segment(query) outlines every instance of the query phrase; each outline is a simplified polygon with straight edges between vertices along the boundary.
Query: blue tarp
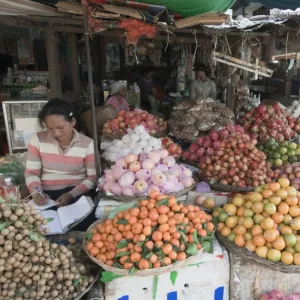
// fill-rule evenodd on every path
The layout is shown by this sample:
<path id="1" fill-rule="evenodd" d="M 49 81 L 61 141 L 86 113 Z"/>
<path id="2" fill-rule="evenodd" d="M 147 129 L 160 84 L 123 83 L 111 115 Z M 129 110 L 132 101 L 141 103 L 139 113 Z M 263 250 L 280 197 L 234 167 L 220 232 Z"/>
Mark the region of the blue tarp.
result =
<path id="1" fill-rule="evenodd" d="M 251 2 L 255 3 L 259 3 L 269 8 L 288 9 L 294 10 L 300 7 L 300 1 L 298 0 L 256 0 L 258 1 L 252 0 L 245 0 L 245 1 L 247 5 L 251 3 Z"/>

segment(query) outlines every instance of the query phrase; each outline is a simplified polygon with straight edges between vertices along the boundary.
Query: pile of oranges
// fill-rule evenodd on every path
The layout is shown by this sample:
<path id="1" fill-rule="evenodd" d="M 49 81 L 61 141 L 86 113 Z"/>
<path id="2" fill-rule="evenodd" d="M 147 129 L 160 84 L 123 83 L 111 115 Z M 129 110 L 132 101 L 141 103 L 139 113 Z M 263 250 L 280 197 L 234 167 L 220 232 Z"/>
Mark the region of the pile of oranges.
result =
<path id="1" fill-rule="evenodd" d="M 212 216 L 208 215 L 197 206 L 191 205 L 185 206 L 181 203 L 177 202 L 175 197 L 160 194 L 155 191 L 150 191 L 150 199 L 144 199 L 137 203 L 135 207 L 118 213 L 113 219 L 108 219 L 103 223 L 98 223 L 92 230 L 92 236 L 85 246 L 87 251 L 98 260 L 107 265 L 130 270 L 135 267 L 138 270 L 142 270 L 167 266 L 179 261 L 183 261 L 190 256 L 197 254 L 202 247 L 206 250 L 210 251 L 212 246 L 211 241 L 214 229 L 214 225 L 212 222 Z"/>
<path id="2" fill-rule="evenodd" d="M 289 265 L 293 264 L 300 265 L 300 192 L 291 186 L 288 178 L 279 178 L 277 182 L 268 183 L 263 186 L 259 187 L 253 192 L 248 193 L 244 195 L 236 194 L 230 202 L 222 207 L 214 208 L 213 216 L 217 218 L 219 223 L 217 229 L 223 237 L 225 237 L 240 247 L 244 247 L 251 252 L 256 253 L 259 257 Z"/>

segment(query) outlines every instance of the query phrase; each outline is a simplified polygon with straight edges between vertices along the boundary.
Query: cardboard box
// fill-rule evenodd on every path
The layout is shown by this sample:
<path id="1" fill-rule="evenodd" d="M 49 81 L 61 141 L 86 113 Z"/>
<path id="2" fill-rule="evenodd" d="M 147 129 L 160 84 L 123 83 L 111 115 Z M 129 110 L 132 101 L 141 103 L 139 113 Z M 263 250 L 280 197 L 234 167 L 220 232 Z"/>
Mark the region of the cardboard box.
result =
<path id="1" fill-rule="evenodd" d="M 229 300 L 229 263 L 228 254 L 225 248 L 221 247 L 217 240 L 214 240 L 214 254 L 202 253 L 196 261 L 191 265 L 181 269 L 177 270 L 177 277 L 174 284 L 170 281 L 170 272 L 158 275 L 158 279 L 156 297 L 153 297 L 153 276 L 143 277 L 129 276 L 118 278 L 111 282 L 105 284 L 105 300 L 167 300 Z"/>

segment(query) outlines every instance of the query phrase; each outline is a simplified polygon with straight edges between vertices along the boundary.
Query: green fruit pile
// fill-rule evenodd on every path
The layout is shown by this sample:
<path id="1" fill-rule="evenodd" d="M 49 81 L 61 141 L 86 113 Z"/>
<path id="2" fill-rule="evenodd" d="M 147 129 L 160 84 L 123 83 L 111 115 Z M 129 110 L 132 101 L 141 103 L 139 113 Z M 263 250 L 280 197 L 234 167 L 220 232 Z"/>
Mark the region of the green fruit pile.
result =
<path id="1" fill-rule="evenodd" d="M 286 142 L 276 143 L 275 139 L 271 138 L 263 144 L 258 144 L 258 149 L 262 151 L 266 154 L 267 158 L 267 159 L 272 165 L 277 167 L 281 166 L 286 163 L 292 163 L 300 161 L 300 145 L 298 145 L 294 142 Z"/>

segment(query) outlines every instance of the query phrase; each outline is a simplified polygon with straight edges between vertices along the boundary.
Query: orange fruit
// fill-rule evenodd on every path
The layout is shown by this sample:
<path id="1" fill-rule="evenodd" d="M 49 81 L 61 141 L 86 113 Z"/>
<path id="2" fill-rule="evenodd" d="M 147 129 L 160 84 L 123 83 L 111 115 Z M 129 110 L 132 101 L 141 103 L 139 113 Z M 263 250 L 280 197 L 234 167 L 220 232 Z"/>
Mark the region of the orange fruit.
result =
<path id="1" fill-rule="evenodd" d="M 150 260 L 152 264 L 153 262 L 153 264 L 157 262 L 158 258 L 157 255 L 153 254 L 152 256 L 151 254 Z"/>
<path id="2" fill-rule="evenodd" d="M 293 205 L 295 206 L 290 206 L 289 210 L 289 214 L 293 217 L 297 217 L 300 216 L 300 207 L 297 205 Z"/>
<path id="3" fill-rule="evenodd" d="M 238 246 L 240 247 L 244 247 L 246 243 L 245 237 L 243 235 L 237 234 L 234 239 L 234 243 Z"/>
<path id="4" fill-rule="evenodd" d="M 276 250 L 282 251 L 286 246 L 286 244 L 283 237 L 282 236 L 278 236 L 274 242 L 272 244 L 273 248 L 278 249 Z"/>
<path id="5" fill-rule="evenodd" d="M 262 191 L 262 196 L 266 199 L 270 198 L 273 194 L 273 191 L 268 189 Z"/>
<path id="6" fill-rule="evenodd" d="M 283 264 L 290 265 L 292 264 L 294 259 L 293 254 L 287 251 L 283 251 L 281 254 L 281 261 Z"/>
<path id="7" fill-rule="evenodd" d="M 276 240 L 277 236 L 277 230 L 275 229 L 267 229 L 269 230 L 265 230 L 264 235 L 263 235 L 266 241 L 269 242 L 274 242 Z"/>
<path id="8" fill-rule="evenodd" d="M 244 225 L 246 229 L 250 229 L 254 226 L 254 222 L 252 218 L 248 217 L 247 216 L 244 220 L 244 224 L 242 225 Z"/>
<path id="9" fill-rule="evenodd" d="M 263 233 L 263 230 L 261 226 L 259 225 L 254 225 L 251 229 L 251 233 L 253 236 L 260 235 Z"/>
<path id="10" fill-rule="evenodd" d="M 144 258 L 140 259 L 139 263 L 138 264 L 139 269 L 142 270 L 148 269 L 150 268 L 149 263 L 147 259 L 142 259 Z"/>
<path id="11" fill-rule="evenodd" d="M 173 249 L 172 245 L 171 244 L 167 244 L 163 246 L 162 249 L 163 254 L 167 255 L 170 254 Z"/>
<path id="12" fill-rule="evenodd" d="M 228 237 L 231 232 L 231 229 L 229 227 L 225 227 L 223 228 L 222 228 L 220 232 L 222 236 L 227 237 Z"/>
<path id="13" fill-rule="evenodd" d="M 104 247 L 104 243 L 101 241 L 99 241 L 95 243 L 95 246 L 100 249 L 103 247 Z"/>
<path id="14" fill-rule="evenodd" d="M 264 204 L 261 202 L 255 202 L 254 204 L 253 202 L 252 208 L 253 212 L 257 214 L 259 214 L 263 212 L 264 210 Z"/>
<path id="15" fill-rule="evenodd" d="M 160 225 L 158 230 L 163 233 L 167 232 L 168 230 L 169 232 L 169 228 L 170 226 L 166 223 L 164 224 L 162 224 Z"/>
<path id="16" fill-rule="evenodd" d="M 280 230 L 281 234 L 283 235 L 288 234 L 292 234 L 292 230 L 291 227 L 287 226 L 283 226 Z"/>
<path id="17" fill-rule="evenodd" d="M 92 237 L 92 240 L 94 243 L 101 240 L 101 235 L 97 233 L 98 234 L 94 234 Z"/>
<path id="18" fill-rule="evenodd" d="M 131 262 L 135 263 L 141 260 L 141 254 L 137 252 L 135 252 L 131 254 L 130 257 Z"/>
<path id="19" fill-rule="evenodd" d="M 166 241 L 170 241 L 171 240 L 171 236 L 169 232 L 165 232 L 164 234 L 163 232 L 163 240 Z"/>
<path id="20" fill-rule="evenodd" d="M 245 247 L 247 247 L 245 248 L 251 252 L 255 252 L 256 248 L 256 247 L 253 242 L 252 240 L 248 240 L 246 243 Z"/>
<path id="21" fill-rule="evenodd" d="M 104 263 L 106 263 L 107 259 L 105 254 L 98 254 L 96 258 L 100 261 Z"/>
<path id="22" fill-rule="evenodd" d="M 131 216 L 135 217 L 139 216 L 140 210 L 141 209 L 134 207 L 136 208 L 131 208 L 130 211 Z"/>
<path id="23" fill-rule="evenodd" d="M 86 248 L 89 252 L 90 250 L 91 249 L 95 246 L 93 242 L 88 242 L 86 246 Z"/>
<path id="24" fill-rule="evenodd" d="M 169 257 L 165 257 L 163 261 L 164 264 L 167 265 L 171 265 L 172 263 L 171 259 Z"/>
<path id="25" fill-rule="evenodd" d="M 271 262 L 272 261 L 276 262 L 281 260 L 281 252 L 279 250 L 275 249 L 269 249 L 267 253 L 267 260 L 268 258 Z"/>
<path id="26" fill-rule="evenodd" d="M 156 232 L 153 232 L 152 237 L 153 241 L 158 242 L 156 241 L 161 241 L 162 239 L 162 232 L 158 231 L 154 231 Z M 179 235 L 179 239 L 180 237 L 180 233 L 178 233 Z"/>
<path id="27" fill-rule="evenodd" d="M 124 269 L 128 270 L 132 268 L 133 267 L 133 263 L 129 262 L 126 262 L 123 267 L 124 267 Z"/>
<path id="28" fill-rule="evenodd" d="M 154 243 L 151 241 L 147 241 L 145 244 L 146 247 L 150 250 L 152 250 L 154 246 Z"/>
<path id="29" fill-rule="evenodd" d="M 177 255 L 177 259 L 178 261 L 182 261 L 186 259 L 186 253 L 184 252 L 179 252 Z"/>
<path id="30" fill-rule="evenodd" d="M 151 221 L 155 221 L 158 220 L 159 216 L 158 212 L 155 210 L 151 210 L 149 213 L 149 218 Z"/>
<path id="31" fill-rule="evenodd" d="M 276 192 L 280 190 L 280 184 L 277 182 L 271 182 L 270 184 L 269 182 L 269 187 L 272 192 Z"/>
<path id="32" fill-rule="evenodd" d="M 261 223 L 261 226 L 264 230 L 271 229 L 274 227 L 274 223 L 275 223 L 273 219 L 269 217 L 265 218 Z"/>
<path id="33" fill-rule="evenodd" d="M 177 258 L 177 253 L 173 250 L 169 253 L 168 257 L 172 260 L 176 260 Z"/>
<path id="34" fill-rule="evenodd" d="M 167 223 L 168 219 L 168 216 L 164 214 L 163 214 L 161 215 L 160 215 L 158 219 L 158 223 L 161 224 Z"/>
<path id="35" fill-rule="evenodd" d="M 232 216 L 231 216 L 227 218 L 225 222 L 226 226 L 230 228 L 233 228 L 237 226 L 237 222 L 238 222 L 236 218 Z"/>
<path id="36" fill-rule="evenodd" d="M 293 256 L 293 261 L 295 265 L 300 265 L 300 253 L 294 253 Z"/>
<path id="37" fill-rule="evenodd" d="M 276 212 L 276 213 L 272 215 L 272 218 L 276 224 L 279 224 L 283 222 L 284 220 L 284 215 L 280 212 Z"/>
<path id="38" fill-rule="evenodd" d="M 253 237 L 253 242 L 255 246 L 260 247 L 265 245 L 266 243 L 266 241 L 263 235 L 257 235 Z"/>
<path id="39" fill-rule="evenodd" d="M 237 226 L 233 229 L 233 232 L 238 235 L 244 235 L 247 231 L 246 227 L 243 225 L 239 225 Z"/>
<path id="40" fill-rule="evenodd" d="M 128 219 L 128 223 L 131 225 L 133 225 L 137 223 L 138 221 L 136 217 L 132 216 Z"/>
<path id="41" fill-rule="evenodd" d="M 152 227 L 150 226 L 145 226 L 143 229 L 143 234 L 146 236 L 150 236 L 152 232 Z M 164 225 L 166 225 L 165 223 Z"/>
<path id="42" fill-rule="evenodd" d="M 168 207 L 170 207 L 174 206 L 177 202 L 175 197 L 170 197 L 168 200 Z"/>
<path id="43" fill-rule="evenodd" d="M 285 202 L 290 206 L 294 206 L 298 204 L 298 200 L 297 196 L 294 196 L 290 195 L 286 198 Z"/>
<path id="44" fill-rule="evenodd" d="M 100 252 L 99 248 L 95 247 L 94 247 L 92 248 L 91 248 L 89 252 L 90 252 L 91 256 L 96 257 Z"/>
<path id="45" fill-rule="evenodd" d="M 266 258 L 267 256 L 268 251 L 269 249 L 265 246 L 260 246 L 258 247 L 257 247 L 255 251 L 256 255 L 257 255 L 262 258 Z"/>

